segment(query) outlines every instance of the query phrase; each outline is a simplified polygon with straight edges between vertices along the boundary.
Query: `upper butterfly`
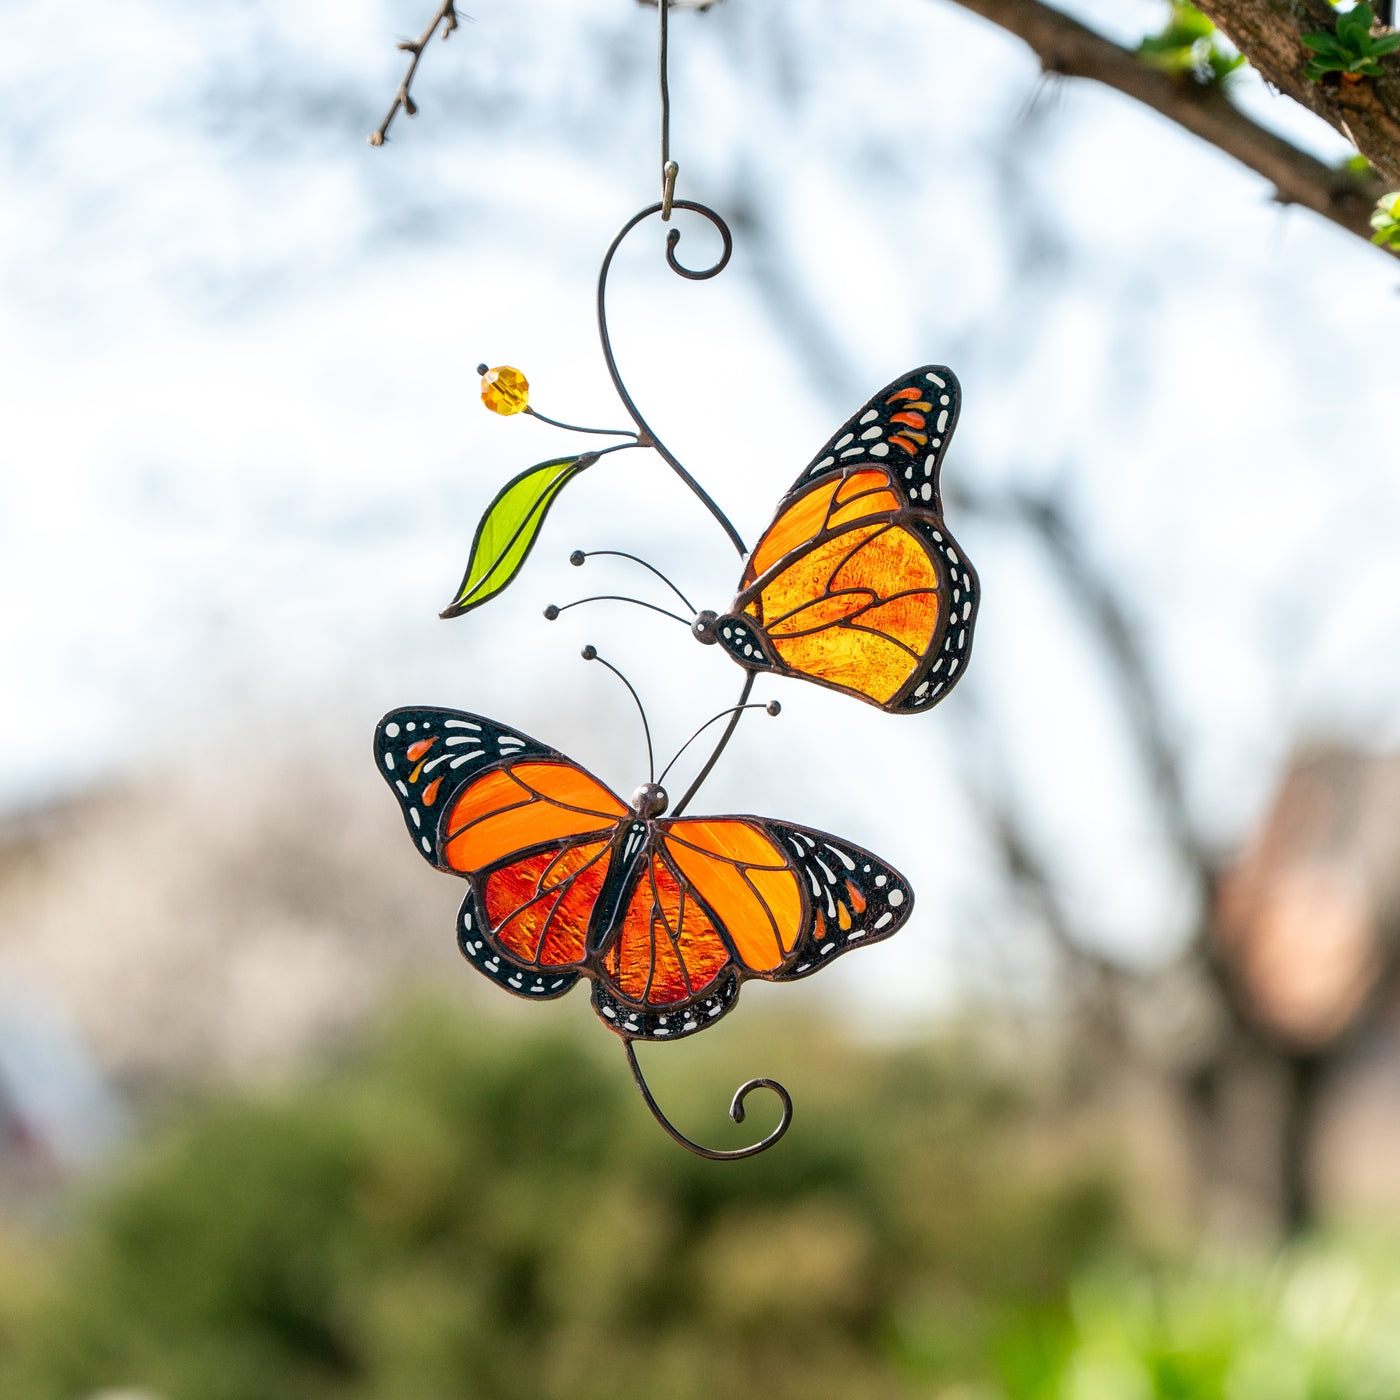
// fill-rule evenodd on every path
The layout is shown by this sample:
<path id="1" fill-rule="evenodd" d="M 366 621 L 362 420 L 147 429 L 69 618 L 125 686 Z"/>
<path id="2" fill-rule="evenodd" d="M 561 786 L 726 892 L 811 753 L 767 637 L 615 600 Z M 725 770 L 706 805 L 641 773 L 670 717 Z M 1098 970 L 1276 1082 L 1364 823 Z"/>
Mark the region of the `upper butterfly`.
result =
<path id="1" fill-rule="evenodd" d="M 629 805 L 558 752 L 479 715 L 431 707 L 393 710 L 380 721 L 375 738 L 376 765 L 398 797 L 410 835 L 431 865 L 466 878 L 471 886 L 459 913 L 459 946 L 473 965 L 506 989 L 528 998 L 549 999 L 568 991 L 581 976 L 593 980 L 593 1005 L 606 1024 L 626 1039 L 673 1039 L 698 1031 L 731 1009 L 743 979 L 795 981 L 850 948 L 885 939 L 902 927 L 912 908 L 913 894 L 903 877 L 868 852 L 821 832 L 753 816 L 663 819 L 668 796 L 653 782 L 638 789 Z"/>
<path id="2" fill-rule="evenodd" d="M 693 629 L 702 642 L 721 644 L 742 666 L 811 680 L 902 715 L 927 710 L 948 693 L 966 666 L 979 597 L 978 577 L 943 523 L 939 486 L 939 468 L 957 420 L 961 394 L 955 375 L 944 366 L 922 366 L 884 388 L 842 426 L 782 498 L 772 522 L 750 555 L 737 594 L 728 614 L 701 613 Z"/>

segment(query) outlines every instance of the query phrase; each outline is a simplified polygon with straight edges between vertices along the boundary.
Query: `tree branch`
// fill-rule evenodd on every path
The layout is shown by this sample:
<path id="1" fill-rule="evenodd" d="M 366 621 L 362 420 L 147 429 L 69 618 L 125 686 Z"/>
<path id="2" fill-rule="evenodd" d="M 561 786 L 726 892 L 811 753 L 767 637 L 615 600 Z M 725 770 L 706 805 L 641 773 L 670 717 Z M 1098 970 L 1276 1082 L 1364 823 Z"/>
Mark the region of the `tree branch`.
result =
<path id="1" fill-rule="evenodd" d="M 1311 55 L 1300 42 L 1304 33 L 1335 30 L 1336 17 L 1326 0 L 1198 0 L 1198 6 L 1224 32 L 1267 82 L 1320 117 L 1352 143 L 1388 183 L 1388 189 L 1400 188 L 1400 57 L 1393 55 L 1378 60 L 1384 71 L 1379 77 L 1346 82 L 1334 73 L 1319 83 L 1306 78 L 1303 71 Z"/>
<path id="2" fill-rule="evenodd" d="M 368 139 L 370 145 L 381 146 L 384 142 L 390 125 L 401 107 L 411 117 L 416 115 L 417 107 L 411 96 L 410 89 L 424 50 L 441 25 L 444 42 L 458 26 L 458 17 L 455 10 L 455 0 L 443 0 L 419 39 L 400 41 L 396 46 L 398 50 L 411 53 L 412 57 L 404 78 L 400 85 L 392 105 L 380 126 Z"/>
<path id="3" fill-rule="evenodd" d="M 1379 181 L 1328 166 L 1257 123 L 1233 106 L 1220 88 L 1152 69 L 1130 51 L 1038 0 L 954 0 L 958 3 L 1023 39 L 1033 49 L 1046 72 L 1093 79 L 1142 102 L 1233 157 L 1271 182 L 1278 202 L 1306 206 L 1356 236 L 1371 240 L 1370 219 L 1376 201 L 1386 190 Z M 1318 4 L 1330 15 L 1326 0 L 1208 0 L 1202 6 L 1209 14 L 1229 7 Z M 1293 32 L 1299 70 L 1307 57 Z M 1225 28 L 1247 57 L 1254 59 L 1247 45 Z"/>

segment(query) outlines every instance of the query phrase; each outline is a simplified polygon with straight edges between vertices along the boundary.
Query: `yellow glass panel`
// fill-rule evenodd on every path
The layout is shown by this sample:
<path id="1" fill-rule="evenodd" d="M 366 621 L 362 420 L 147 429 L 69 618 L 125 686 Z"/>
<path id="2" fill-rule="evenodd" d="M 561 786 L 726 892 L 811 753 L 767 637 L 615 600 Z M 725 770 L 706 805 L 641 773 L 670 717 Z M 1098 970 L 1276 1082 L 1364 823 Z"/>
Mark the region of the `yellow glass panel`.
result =
<path id="1" fill-rule="evenodd" d="M 870 633 L 835 628 L 802 637 L 774 640 L 773 644 L 784 664 L 801 674 L 816 677 L 867 696 L 882 704 L 889 702 L 916 668 L 916 660 L 893 642 Z"/>
<path id="2" fill-rule="evenodd" d="M 928 595 L 923 601 L 933 612 L 923 633 L 923 642 L 914 648 L 919 651 L 933 635 L 937 615 L 935 593 L 938 586 L 938 575 L 933 562 L 921 541 L 909 530 L 897 526 L 873 537 L 838 567 L 831 579 L 832 590 L 869 589 L 875 598 L 887 598 L 914 590 L 927 590 Z M 848 537 L 843 535 L 834 543 L 843 543 Z"/>
<path id="3" fill-rule="evenodd" d="M 921 655 L 926 651 L 935 634 L 939 611 L 939 602 L 936 590 L 928 589 L 867 608 L 856 620 L 860 626 L 872 628 L 899 642 Z"/>
<path id="4" fill-rule="evenodd" d="M 869 595 L 861 593 L 849 593 L 818 600 L 783 619 L 771 622 L 765 630 L 774 638 L 808 632 L 832 625 L 868 606 L 870 602 Z"/>
<path id="5" fill-rule="evenodd" d="M 832 512 L 828 524 L 829 528 L 835 528 L 854 520 L 885 512 L 897 510 L 901 503 L 899 497 L 890 489 L 887 475 L 882 471 L 863 471 L 855 473 L 843 483 L 836 495 L 834 503 L 837 508 Z"/>
<path id="6" fill-rule="evenodd" d="M 920 540 L 905 528 L 874 524 L 848 530 L 808 553 L 774 578 L 761 594 L 762 615 L 780 659 L 794 670 L 853 690 L 886 704 L 916 669 L 936 633 L 940 609 L 937 570 Z M 822 596 L 828 590 L 847 592 L 863 610 L 850 627 L 839 625 L 841 617 L 850 615 Z M 789 634 L 816 626 L 829 619 L 826 629 L 798 637 Z"/>
<path id="7" fill-rule="evenodd" d="M 773 578 L 762 590 L 760 622 L 780 618 L 825 596 L 828 585 L 849 554 L 882 530 L 890 531 L 878 523 L 849 530 L 802 555 Z"/>

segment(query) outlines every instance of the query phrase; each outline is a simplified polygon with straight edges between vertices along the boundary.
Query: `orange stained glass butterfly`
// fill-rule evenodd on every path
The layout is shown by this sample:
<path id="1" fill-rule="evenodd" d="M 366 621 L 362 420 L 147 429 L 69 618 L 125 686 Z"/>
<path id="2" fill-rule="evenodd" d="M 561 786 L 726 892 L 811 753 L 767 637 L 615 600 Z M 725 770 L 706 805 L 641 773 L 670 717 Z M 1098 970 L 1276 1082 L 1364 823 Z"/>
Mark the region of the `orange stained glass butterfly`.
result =
<path id="1" fill-rule="evenodd" d="M 592 980 L 592 1005 L 607 1025 L 625 1039 L 671 1040 L 695 1033 L 730 1011 L 745 978 L 784 982 L 809 975 L 845 951 L 887 938 L 905 924 L 914 898 L 905 878 L 869 852 L 822 832 L 755 816 L 664 818 L 668 797 L 657 783 L 642 785 L 628 804 L 559 752 L 479 715 L 434 707 L 398 708 L 382 718 L 374 737 L 376 764 L 399 801 L 410 836 L 427 862 L 470 883 L 458 919 L 458 946 L 471 963 L 505 990 L 535 1001 L 563 995 L 582 977 Z"/>
<path id="2" fill-rule="evenodd" d="M 750 555 L 728 614 L 701 613 L 693 629 L 702 642 L 718 643 L 746 669 L 800 677 L 867 701 L 894 714 L 920 713 L 947 696 L 967 664 L 979 598 L 977 575 L 943 522 L 938 473 L 959 413 L 960 389 L 954 374 L 945 366 L 922 366 L 882 389 L 835 433 L 780 502 L 774 518 Z"/>

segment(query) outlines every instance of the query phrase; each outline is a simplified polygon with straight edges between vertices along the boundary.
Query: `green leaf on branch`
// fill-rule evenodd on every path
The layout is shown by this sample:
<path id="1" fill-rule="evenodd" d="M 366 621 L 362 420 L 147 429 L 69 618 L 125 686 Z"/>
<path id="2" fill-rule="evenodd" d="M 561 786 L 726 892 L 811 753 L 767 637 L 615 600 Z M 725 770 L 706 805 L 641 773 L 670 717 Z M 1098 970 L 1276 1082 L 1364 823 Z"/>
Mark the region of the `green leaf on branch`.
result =
<path id="1" fill-rule="evenodd" d="M 1179 0 L 1171 6 L 1170 18 L 1163 30 L 1142 40 L 1137 51 L 1142 63 L 1173 75 L 1189 77 L 1202 85 L 1222 85 L 1246 61 L 1242 55 L 1228 51 L 1222 44 L 1213 22 L 1191 4 Z"/>
<path id="2" fill-rule="evenodd" d="M 591 452 L 578 456 L 555 459 L 532 467 L 509 482 L 488 506 L 477 528 L 466 573 L 453 601 L 439 616 L 445 619 L 461 616 L 495 597 L 513 581 L 531 550 L 553 501 L 566 483 L 597 460 L 599 454 Z"/>
<path id="3" fill-rule="evenodd" d="M 1304 69 L 1305 77 L 1319 83 L 1327 74 L 1335 72 L 1354 82 L 1364 76 L 1374 77 L 1382 74 L 1379 58 L 1400 48 L 1400 33 L 1390 32 L 1374 37 L 1371 32 L 1376 20 L 1371 3 L 1360 3 L 1347 12 L 1339 14 L 1335 33 L 1319 32 L 1303 35 L 1302 42 L 1314 55 Z"/>
<path id="4" fill-rule="evenodd" d="M 1371 241 L 1380 246 L 1400 252 L 1400 191 L 1387 195 L 1378 201 L 1376 208 L 1370 218 L 1370 224 L 1376 231 Z"/>

